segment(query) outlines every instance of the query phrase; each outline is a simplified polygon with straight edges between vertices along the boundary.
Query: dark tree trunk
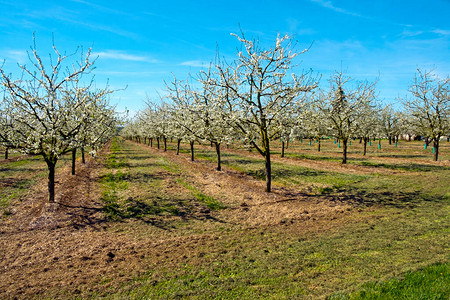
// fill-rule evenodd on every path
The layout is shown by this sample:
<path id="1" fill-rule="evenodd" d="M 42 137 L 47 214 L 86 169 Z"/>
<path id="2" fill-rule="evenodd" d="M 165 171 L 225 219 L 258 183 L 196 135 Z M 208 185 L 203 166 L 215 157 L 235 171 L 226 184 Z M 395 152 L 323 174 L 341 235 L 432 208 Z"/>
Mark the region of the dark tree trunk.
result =
<path id="1" fill-rule="evenodd" d="M 348 138 L 344 138 L 342 139 L 343 145 L 343 157 L 342 164 L 346 164 L 347 162 L 347 146 Z"/>
<path id="2" fill-rule="evenodd" d="M 267 146 L 267 147 L 265 155 L 265 166 L 266 184 L 266 192 L 271 192 L 271 168 L 270 151 L 268 145 Z"/>
<path id="3" fill-rule="evenodd" d="M 364 138 L 360 137 L 359 142 L 361 144 L 363 139 Z"/>
<path id="4" fill-rule="evenodd" d="M 177 142 L 177 150 L 176 155 L 179 155 L 180 148 L 180 144 L 182 139 L 178 139 Z"/>
<path id="5" fill-rule="evenodd" d="M 81 147 L 81 152 L 82 164 L 85 164 L 85 151 L 84 147 Z"/>
<path id="6" fill-rule="evenodd" d="M 154 146 L 153 145 L 153 138 L 150 138 L 150 147 Z"/>
<path id="7" fill-rule="evenodd" d="M 157 137 L 157 149 L 160 149 L 160 139 L 161 138 Z"/>
<path id="8" fill-rule="evenodd" d="M 72 149 L 72 163 L 71 174 L 74 175 L 75 175 L 76 163 L 75 165 L 76 157 L 76 148 Z"/>
<path id="9" fill-rule="evenodd" d="M 290 139 L 287 139 L 286 145 L 286 149 L 288 149 L 289 145 L 289 143 Z"/>
<path id="10" fill-rule="evenodd" d="M 392 143 L 392 138 L 393 137 L 389 136 L 388 141 L 389 141 L 389 145 L 393 144 Z"/>
<path id="11" fill-rule="evenodd" d="M 434 161 L 438 161 L 439 144 L 439 137 L 436 141 L 435 139 L 433 145 L 434 149 L 433 147 L 434 151 Z"/>
<path id="12" fill-rule="evenodd" d="M 6 147 L 5 152 L 5 160 L 7 160 L 9 156 L 9 149 L 10 148 Z"/>
<path id="13" fill-rule="evenodd" d="M 215 144 L 217 156 L 217 171 L 221 171 L 221 156 L 220 147 L 220 143 L 216 142 Z"/>
<path id="14" fill-rule="evenodd" d="M 317 149 L 319 153 L 321 150 L 321 141 L 319 137 L 317 140 L 318 141 L 317 144 Z"/>
<path id="15" fill-rule="evenodd" d="M 363 151 L 363 156 L 365 156 L 367 152 L 367 146 L 368 138 L 366 137 L 364 138 Z"/>
<path id="16" fill-rule="evenodd" d="M 285 143 L 283 140 L 282 142 L 281 157 L 284 157 L 285 151 Z"/>
<path id="17" fill-rule="evenodd" d="M 55 168 L 57 160 L 57 159 L 58 158 L 55 157 L 51 158 L 45 158 L 47 165 L 49 173 L 48 174 L 48 198 L 49 202 L 54 203 L 55 201 Z"/>
<path id="18" fill-rule="evenodd" d="M 167 150 L 167 139 L 164 135 L 163 139 L 164 143 L 164 152 L 168 151 Z"/>
<path id="19" fill-rule="evenodd" d="M 191 161 L 194 161 L 194 141 L 191 141 L 190 143 L 191 157 Z"/>

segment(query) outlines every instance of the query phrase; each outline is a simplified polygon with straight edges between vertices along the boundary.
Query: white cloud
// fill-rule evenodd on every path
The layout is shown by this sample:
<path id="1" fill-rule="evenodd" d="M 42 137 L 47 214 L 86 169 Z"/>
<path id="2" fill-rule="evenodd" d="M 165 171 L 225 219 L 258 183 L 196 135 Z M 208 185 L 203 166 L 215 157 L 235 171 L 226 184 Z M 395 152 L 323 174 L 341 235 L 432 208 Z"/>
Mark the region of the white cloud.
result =
<path id="1" fill-rule="evenodd" d="M 450 30 L 437 29 L 433 29 L 435 30 L 432 30 L 432 32 L 437 34 L 444 35 L 450 35 Z"/>
<path id="2" fill-rule="evenodd" d="M 424 31 L 417 31 L 405 30 L 402 32 L 402 36 L 407 37 L 412 37 L 420 35 L 424 33 Z"/>
<path id="3" fill-rule="evenodd" d="M 180 65 L 184 66 L 197 67 L 204 67 L 209 65 L 209 63 L 207 62 L 202 61 L 198 60 L 193 60 L 189 61 L 186 61 L 181 63 Z"/>
<path id="4" fill-rule="evenodd" d="M 27 62 L 28 62 L 28 55 L 26 51 L 22 50 L 4 50 L 0 55 L 1 59 L 5 59 L 13 63 L 16 63 L 23 64 Z"/>
<path id="5" fill-rule="evenodd" d="M 365 17 L 359 14 L 334 6 L 333 3 L 331 1 L 321 0 L 310 0 L 310 1 L 319 5 L 325 8 L 331 9 L 332 10 L 336 12 L 350 15 L 360 17 Z"/>
<path id="6" fill-rule="evenodd" d="M 137 55 L 126 53 L 122 51 L 112 50 L 107 50 L 105 51 L 98 52 L 94 52 L 91 54 L 95 57 L 97 56 L 101 59 L 125 60 L 128 61 L 144 62 L 153 63 L 158 63 L 159 61 L 150 57 L 147 56 Z"/>

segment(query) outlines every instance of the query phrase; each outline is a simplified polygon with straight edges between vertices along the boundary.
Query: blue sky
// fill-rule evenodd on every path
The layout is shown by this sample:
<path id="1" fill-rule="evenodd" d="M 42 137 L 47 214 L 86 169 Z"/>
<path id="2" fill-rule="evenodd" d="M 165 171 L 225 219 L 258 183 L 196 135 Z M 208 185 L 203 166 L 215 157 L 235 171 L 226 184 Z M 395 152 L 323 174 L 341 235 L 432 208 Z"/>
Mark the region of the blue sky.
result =
<path id="1" fill-rule="evenodd" d="M 98 87 L 103 85 L 108 81 L 113 89 L 128 88 L 114 94 L 111 99 L 121 111 L 126 107 L 133 112 L 145 107 L 146 96 L 155 101 L 164 93 L 163 79 L 170 80 L 173 72 L 179 79 L 185 79 L 189 73 L 194 74 L 214 60 L 217 47 L 221 55 L 232 61 L 240 44 L 230 33 L 238 33 L 240 26 L 246 36 L 259 39 L 262 46 L 271 46 L 278 33 L 294 35 L 299 52 L 313 44 L 309 51 L 298 58 L 299 69 L 310 69 L 322 75 L 322 84 L 326 84 L 327 79 L 333 71 L 342 69 L 350 76 L 358 80 L 374 80 L 379 77 L 378 90 L 380 99 L 388 103 L 406 95 L 416 68 L 432 69 L 442 78 L 450 73 L 450 1 L 446 0 L 386 0 L 358 1 L 354 0 L 218 1 L 96 1 L 88 0 L 50 1 L 8 1 L 0 0 L 0 59 L 5 60 L 4 69 L 17 74 L 16 62 L 27 63 L 26 51 L 32 43 L 32 33 L 36 32 L 38 51 L 44 56 L 51 51 L 52 34 L 58 50 L 71 52 L 78 46 L 91 47 L 98 58 L 94 72 Z"/>

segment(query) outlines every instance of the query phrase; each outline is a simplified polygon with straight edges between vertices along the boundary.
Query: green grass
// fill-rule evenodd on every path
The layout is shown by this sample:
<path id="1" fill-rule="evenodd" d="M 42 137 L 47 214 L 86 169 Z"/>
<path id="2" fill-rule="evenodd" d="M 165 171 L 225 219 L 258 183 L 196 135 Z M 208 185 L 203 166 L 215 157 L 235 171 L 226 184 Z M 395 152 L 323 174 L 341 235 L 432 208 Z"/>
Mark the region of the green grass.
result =
<path id="1" fill-rule="evenodd" d="M 175 265 L 150 265 L 146 274 L 135 278 L 117 290 L 112 290 L 100 296 L 108 298 L 159 298 L 226 299 L 230 298 L 249 299 L 271 299 L 318 298 L 327 295 L 344 299 L 359 299 L 364 293 L 383 285 L 385 278 L 395 278 L 386 282 L 387 286 L 393 286 L 392 282 L 402 282 L 406 272 L 437 263 L 446 266 L 444 284 L 437 283 L 431 296 L 448 293 L 448 243 L 450 206 L 448 199 L 448 172 L 443 168 L 429 172 L 423 169 L 413 173 L 360 175 L 317 170 L 280 163 L 274 163 L 274 184 L 292 188 L 298 185 L 313 184 L 319 187 L 311 195 L 332 199 L 333 203 L 352 204 L 355 208 L 345 217 L 347 222 L 337 223 L 329 229 L 315 231 L 295 230 L 296 222 L 310 222 L 306 227 L 315 225 L 314 221 L 294 221 L 294 228 L 277 226 L 243 229 L 242 225 L 223 222 L 209 224 L 191 221 L 184 227 L 177 227 L 180 235 L 204 232 L 217 238 L 206 245 L 196 245 L 192 250 L 186 250 L 186 258 Z M 202 190 L 186 180 L 188 166 L 177 166 L 163 158 L 149 157 L 153 162 L 140 169 L 143 160 L 137 160 L 131 163 L 140 173 L 147 172 L 159 173 L 162 169 L 174 175 L 175 182 L 183 186 L 200 202 L 205 202 L 202 197 L 206 197 Z M 261 160 L 238 154 L 223 153 L 224 162 L 227 166 L 257 178 L 263 165 Z M 195 159 L 215 161 L 213 150 L 199 149 Z M 151 181 L 151 189 L 157 189 L 164 185 L 156 174 Z M 408 283 L 416 288 L 430 285 L 424 281 L 413 279 Z M 375 299 L 397 299 L 396 296 L 381 297 Z M 441 278 L 425 275 L 434 282 Z M 403 289 L 409 284 L 401 283 L 399 289 Z M 329 224 L 337 222 L 330 218 Z M 378 282 L 373 285 L 366 282 Z"/>
<path id="2" fill-rule="evenodd" d="M 215 210 L 224 209 L 225 205 L 212 197 L 206 195 L 201 192 L 196 188 L 180 178 L 177 181 L 177 182 L 187 188 L 196 198 L 199 201 L 206 204 L 211 210 Z"/>
<path id="3" fill-rule="evenodd" d="M 424 268 L 415 272 L 409 272 L 400 278 L 394 278 L 388 281 L 376 282 L 372 282 L 364 284 L 361 289 L 356 292 L 349 294 L 337 294 L 330 297 L 329 299 L 375 299 L 419 299 L 428 300 L 449 299 L 450 291 L 450 267 L 449 263 L 439 263 Z"/>
<path id="4" fill-rule="evenodd" d="M 123 287 L 123 291 L 113 297 L 138 298 L 175 298 L 179 297 L 221 299 L 237 298 L 244 299 L 290 299 L 308 295 L 313 298 L 332 293 L 338 290 L 353 290 L 365 282 L 393 276 L 403 273 L 413 266 L 447 260 L 448 256 L 444 247 L 448 231 L 441 226 L 449 212 L 448 208 L 436 215 L 429 212 L 418 211 L 407 213 L 400 210 L 378 211 L 364 222 L 353 223 L 335 232 L 327 232 L 316 234 L 297 235 L 268 229 L 259 229 L 243 232 L 235 229 L 222 233 L 221 238 L 215 245 L 197 249 L 203 253 L 200 259 L 194 258 L 172 268 L 156 267 L 150 269 L 147 275 L 138 278 Z M 442 294 L 447 290 L 443 284 L 437 284 L 435 290 Z M 446 279 L 448 283 L 448 269 Z"/>
<path id="5" fill-rule="evenodd" d="M 124 143 L 123 139 L 115 138 L 111 144 L 111 151 L 106 160 L 105 164 L 109 170 L 101 179 L 104 188 L 102 199 L 105 203 L 104 207 L 104 211 L 110 220 L 122 220 L 132 218 L 146 220 L 155 216 L 162 216 L 166 215 L 179 216 L 185 216 L 191 214 L 195 209 L 195 203 L 189 199 L 161 191 L 164 186 L 164 180 L 167 175 L 161 177 L 154 174 L 159 174 L 165 171 L 170 174 L 169 177 L 174 177 L 174 182 L 186 188 L 197 201 L 204 204 L 211 210 L 217 210 L 225 207 L 222 203 L 198 190 L 195 186 L 184 179 L 182 172 L 179 167 L 160 157 L 157 157 L 142 153 L 140 149 Z M 145 191 L 138 196 L 129 193 L 128 189 L 134 185 L 140 192 Z M 151 164 L 146 162 L 151 160 Z"/>
<path id="6" fill-rule="evenodd" d="M 240 207 L 225 207 L 220 198 L 215 199 L 189 178 L 190 164 L 178 165 L 155 151 L 118 139 L 112 143 L 112 153 L 107 157 L 105 174 L 100 178 L 104 189 L 105 213 L 114 219 L 128 222 L 115 222 L 111 229 L 133 240 L 161 241 L 168 252 L 156 253 L 160 259 L 147 258 L 142 260 L 145 272 L 127 281 L 103 289 L 104 285 L 111 282 L 110 277 L 88 284 L 82 298 L 131 299 L 169 299 L 178 298 L 201 299 L 316 299 L 328 296 L 334 299 L 447 299 L 438 297 L 449 294 L 449 251 L 448 240 L 450 224 L 449 188 L 450 176 L 447 168 L 437 168 L 395 169 L 404 172 L 380 174 L 358 174 L 319 170 L 278 162 L 273 164 L 274 185 L 296 191 L 309 186 L 314 188 L 303 192 L 297 205 L 307 200 L 337 208 L 343 214 L 335 218 L 293 218 L 281 224 L 246 226 L 227 216 L 246 212 Z M 262 180 L 263 159 L 250 157 L 243 153 L 227 153 L 224 148 L 223 158 L 225 166 Z M 201 148 L 196 150 L 196 159 L 210 163 L 213 173 L 215 158 L 214 149 Z M 395 164 L 378 165 L 376 161 L 368 160 L 369 167 L 392 169 Z M 207 207 L 209 212 L 200 214 Z M 188 155 L 186 148 L 182 154 Z"/>

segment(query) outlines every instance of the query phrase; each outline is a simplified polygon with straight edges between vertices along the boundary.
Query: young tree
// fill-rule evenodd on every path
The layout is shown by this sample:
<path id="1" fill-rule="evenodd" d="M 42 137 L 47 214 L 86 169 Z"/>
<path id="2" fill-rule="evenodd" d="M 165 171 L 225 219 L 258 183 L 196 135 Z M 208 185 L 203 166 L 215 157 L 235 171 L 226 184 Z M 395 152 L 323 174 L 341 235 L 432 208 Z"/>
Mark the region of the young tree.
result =
<path id="1" fill-rule="evenodd" d="M 439 141 L 442 136 L 449 132 L 450 120 L 450 98 L 449 94 L 450 78 L 439 78 L 430 71 L 422 71 L 417 68 L 417 73 L 409 90 L 413 97 L 404 101 L 405 110 L 411 115 L 411 122 L 419 133 L 431 139 L 434 147 L 434 161 L 438 161 L 439 149 Z"/>
<path id="2" fill-rule="evenodd" d="M 217 64 L 217 71 L 219 79 L 213 83 L 228 91 L 227 99 L 235 109 L 230 115 L 231 125 L 241 132 L 255 149 L 262 155 L 265 161 L 266 191 L 271 192 L 271 173 L 270 140 L 278 134 L 275 121 L 287 110 L 293 105 L 300 94 L 311 91 L 317 84 L 309 74 L 302 74 L 298 76 L 293 74 L 288 79 L 288 73 L 291 69 L 293 59 L 300 54 L 306 52 L 297 53 L 293 52 L 292 39 L 287 35 L 282 37 L 278 36 L 273 47 L 267 50 L 260 49 L 258 42 L 246 39 L 242 33 L 241 37 L 235 35 L 242 44 L 244 50 L 239 52 L 237 60 L 232 64 L 225 66 Z"/>
<path id="3" fill-rule="evenodd" d="M 321 90 L 317 90 L 313 96 L 311 101 L 308 104 L 302 115 L 300 115 L 299 122 L 309 137 L 314 137 L 317 142 L 317 151 L 320 152 L 321 150 L 321 137 L 328 135 L 328 120 L 323 111 L 320 107 L 320 99 L 324 98 L 323 92 Z"/>
<path id="4" fill-rule="evenodd" d="M 15 134 L 13 129 L 15 124 L 14 124 L 9 107 L 7 105 L 6 101 L 3 99 L 0 103 L 0 145 L 5 148 L 5 153 L 4 158 L 7 159 L 9 158 L 9 150 L 18 147 L 14 144 L 16 139 L 13 135 Z"/>
<path id="5" fill-rule="evenodd" d="M 76 147 L 75 137 L 82 128 L 85 118 L 75 118 L 78 109 L 84 106 L 86 98 L 80 97 L 66 97 L 75 93 L 81 76 L 89 71 L 93 63 L 90 59 L 91 48 L 85 53 L 81 52 L 80 59 L 70 64 L 68 59 L 73 57 L 78 51 L 69 56 L 62 54 L 53 46 L 54 54 L 50 55 L 50 59 L 48 63 L 39 57 L 35 43 L 29 55 L 32 66 L 19 65 L 23 73 L 19 79 L 14 80 L 11 74 L 6 73 L 3 67 L 0 67 L 2 84 L 7 93 L 5 99 L 10 110 L 10 117 L 14 126 L 10 127 L 14 132 L 14 143 L 22 152 L 42 155 L 48 167 L 48 184 L 49 202 L 55 202 L 55 166 L 60 156 Z"/>
<path id="6" fill-rule="evenodd" d="M 340 72 L 336 72 L 334 76 L 330 80 L 330 91 L 326 97 L 321 97 L 319 104 L 324 113 L 329 123 L 330 132 L 343 143 L 343 155 L 342 164 L 347 164 L 347 148 L 349 139 L 356 135 L 358 127 L 358 123 L 363 112 L 371 103 L 375 98 L 375 83 L 361 82 L 357 83 L 354 87 L 348 87 L 349 83 L 351 79 Z"/>

